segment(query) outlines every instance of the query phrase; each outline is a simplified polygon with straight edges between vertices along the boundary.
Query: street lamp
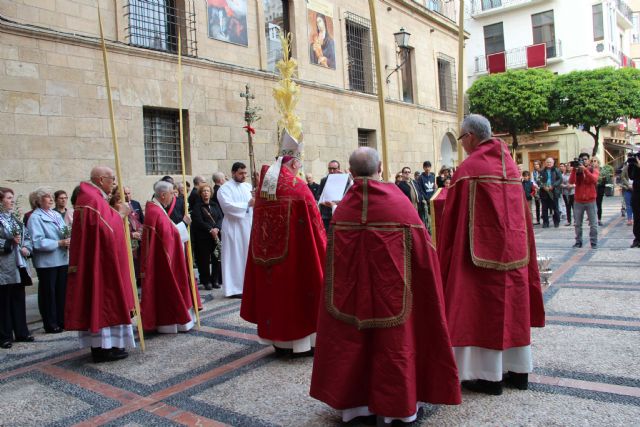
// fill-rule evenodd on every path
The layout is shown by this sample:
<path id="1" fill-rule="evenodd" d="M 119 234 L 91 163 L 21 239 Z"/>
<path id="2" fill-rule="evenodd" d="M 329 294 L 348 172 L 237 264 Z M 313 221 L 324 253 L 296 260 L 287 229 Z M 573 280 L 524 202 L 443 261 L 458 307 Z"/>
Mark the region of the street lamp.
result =
<path id="1" fill-rule="evenodd" d="M 391 75 L 400 70 L 407 60 L 408 56 L 408 52 L 410 48 L 409 43 L 409 39 L 411 34 L 401 27 L 399 31 L 394 34 L 395 42 L 398 49 L 397 53 L 401 56 L 402 60 L 400 64 L 386 77 L 386 83 L 389 84 Z"/>

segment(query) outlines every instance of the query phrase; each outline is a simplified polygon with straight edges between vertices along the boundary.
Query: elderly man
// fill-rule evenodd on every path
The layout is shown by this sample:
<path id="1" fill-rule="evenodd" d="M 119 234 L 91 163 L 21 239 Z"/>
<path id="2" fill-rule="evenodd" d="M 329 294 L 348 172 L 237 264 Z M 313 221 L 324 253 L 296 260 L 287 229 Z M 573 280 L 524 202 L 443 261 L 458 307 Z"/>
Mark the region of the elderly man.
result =
<path id="1" fill-rule="evenodd" d="M 260 196 L 256 200 L 249 255 L 245 277 L 245 292 L 240 313 L 243 319 L 258 325 L 258 334 L 261 343 L 274 345 L 279 354 L 293 352 L 295 356 L 310 355 L 315 344 L 316 322 L 323 278 L 326 238 L 315 200 L 307 186 L 297 175 L 301 165 L 301 146 L 284 130 L 281 142 L 281 152 L 276 162 L 270 168 L 263 167 Z"/>
<path id="2" fill-rule="evenodd" d="M 519 171 L 504 142 L 493 138 L 489 121 L 483 116 L 471 114 L 462 122 L 460 141 L 469 156 L 458 168 L 447 193 L 442 224 L 438 229 L 438 251 L 442 273 L 449 330 L 460 376 L 463 386 L 474 391 L 497 395 L 502 393 L 503 372 L 507 370 L 506 383 L 520 389 L 528 388 L 528 374 L 532 369 L 530 327 L 544 327 L 544 312 L 533 230 L 530 215 L 522 189 Z"/>
<path id="3" fill-rule="evenodd" d="M 436 254 L 422 221 L 405 196 L 393 184 L 380 182 L 381 165 L 377 151 L 363 146 L 350 155 L 349 164 L 354 181 L 333 217 L 328 246 L 327 278 L 324 291 L 325 297 L 318 319 L 317 343 L 310 395 L 342 411 L 342 421 L 347 422 L 355 418 L 375 415 L 383 417 L 387 423 L 395 419 L 408 423 L 416 420 L 419 402 L 459 404 L 461 400 L 456 367 L 446 326 L 441 278 Z"/>
<path id="4" fill-rule="evenodd" d="M 561 196 L 562 187 L 562 174 L 559 169 L 555 167 L 555 162 L 553 158 L 547 158 L 545 162 L 545 168 L 540 173 L 539 181 L 540 183 L 540 196 L 542 207 L 543 228 L 547 228 L 550 226 L 549 217 L 549 212 L 551 212 L 555 229 L 558 228 L 560 224 L 559 200 Z"/>
<path id="5" fill-rule="evenodd" d="M 320 185 L 314 181 L 313 175 L 310 173 L 306 173 L 305 176 L 306 182 L 308 187 L 312 193 L 317 202 L 320 196 Z"/>
<path id="6" fill-rule="evenodd" d="M 332 201 L 325 201 L 320 206 L 320 212 L 323 223 L 326 231 L 328 232 L 331 219 L 333 215 L 333 210 L 337 203 Z M 336 174 L 343 173 L 340 169 L 340 163 L 336 160 L 331 160 L 328 164 L 328 174 Z M 320 186 L 318 190 L 318 194 L 322 196 L 327 179 L 327 175 L 321 179 Z"/>
<path id="7" fill-rule="evenodd" d="M 220 187 L 216 192 L 218 201 L 225 217 L 222 226 L 222 250 L 221 259 L 223 286 L 226 297 L 241 297 L 243 292 L 244 276 L 252 224 L 254 199 L 252 193 L 251 185 L 245 182 L 248 174 L 246 166 L 243 162 L 237 162 L 232 165 L 232 179 Z"/>
<path id="8" fill-rule="evenodd" d="M 188 197 L 189 212 L 190 214 L 196 202 L 199 198 L 198 193 L 198 189 L 200 185 L 206 183 L 206 179 L 202 176 L 195 176 L 193 179 L 193 188 L 190 193 Z"/>
<path id="9" fill-rule="evenodd" d="M 226 180 L 225 174 L 221 172 L 216 172 L 212 174 L 212 180 L 214 184 L 213 189 L 213 193 L 212 198 L 215 202 L 219 204 L 218 197 L 217 198 L 218 190 L 219 190 L 221 186 L 225 184 Z"/>
<path id="10" fill-rule="evenodd" d="M 135 347 L 131 318 L 131 314 L 134 310 L 134 302 L 123 218 L 128 212 L 127 206 L 123 204 L 119 214 L 108 205 L 108 197 L 114 185 L 115 177 L 113 170 L 107 167 L 99 166 L 92 169 L 89 182 L 81 183 L 74 209 L 73 231 L 71 239 L 65 309 L 65 329 L 79 331 L 82 346 L 90 346 L 94 362 L 112 361 L 128 357 L 125 347 Z"/>
<path id="11" fill-rule="evenodd" d="M 143 329 L 148 330 L 156 330 L 161 333 L 170 333 L 185 332 L 193 328 L 195 315 L 183 243 L 188 240 L 186 230 L 191 221 L 186 214 L 180 224 L 173 223 L 166 212 L 174 198 L 173 187 L 169 182 L 159 181 L 154 184 L 154 198 L 147 202 L 141 251 L 142 297 L 141 308 Z"/>

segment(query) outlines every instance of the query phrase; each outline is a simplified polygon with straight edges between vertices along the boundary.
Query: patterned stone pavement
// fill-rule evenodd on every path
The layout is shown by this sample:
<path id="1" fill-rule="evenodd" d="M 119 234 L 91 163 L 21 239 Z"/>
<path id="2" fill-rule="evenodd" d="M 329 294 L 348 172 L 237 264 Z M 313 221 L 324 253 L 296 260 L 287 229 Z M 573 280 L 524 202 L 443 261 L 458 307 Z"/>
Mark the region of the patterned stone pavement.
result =
<path id="1" fill-rule="evenodd" d="M 206 302 L 200 330 L 186 334 L 147 336 L 147 351 L 133 350 L 129 358 L 118 363 L 90 364 L 87 350 L 79 349 L 73 333 L 44 335 L 40 324 L 31 325 L 37 340 L 33 343 L 16 343 L 13 348 L 0 353 L 0 426 L 96 426 L 182 426 L 326 426 L 339 425 L 338 415 L 325 405 L 310 398 L 308 394 L 312 359 L 281 360 L 274 357 L 272 348 L 257 344 L 254 327 L 239 318 L 239 300 L 225 299 L 219 291 L 202 293 L 210 300 Z M 462 406 L 428 406 L 418 425 L 640 425 L 640 250 L 630 248 L 631 230 L 620 215 L 620 198 L 607 198 L 605 202 L 604 226 L 599 228 L 599 249 L 572 249 L 574 228 L 562 226 L 558 229 L 535 229 L 539 254 L 553 257 L 551 285 L 545 292 L 548 326 L 533 332 L 534 372 L 528 392 L 505 389 L 503 396 L 493 397 L 464 392 Z"/>

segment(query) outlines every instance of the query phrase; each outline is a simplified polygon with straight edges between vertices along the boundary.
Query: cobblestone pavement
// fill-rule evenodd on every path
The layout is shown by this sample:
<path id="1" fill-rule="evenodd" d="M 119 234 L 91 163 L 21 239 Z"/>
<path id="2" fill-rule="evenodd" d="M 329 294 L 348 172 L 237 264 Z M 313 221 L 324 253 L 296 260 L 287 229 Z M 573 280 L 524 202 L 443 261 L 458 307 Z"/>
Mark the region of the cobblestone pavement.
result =
<path id="1" fill-rule="evenodd" d="M 129 426 L 218 425 L 253 426 L 330 426 L 340 424 L 336 412 L 308 396 L 312 359 L 281 360 L 274 357 L 272 348 L 258 345 L 254 327 L 239 318 L 239 300 L 225 299 L 219 291 L 213 291 L 214 298 L 206 302 L 200 330 L 185 334 L 148 336 L 146 353 L 134 349 L 128 359 L 116 363 L 91 364 L 86 349 L 80 349 L 73 332 L 45 336 L 39 323 L 31 325 L 36 337 L 35 343 L 16 343 L 12 349 L 0 351 L 0 426 L 87 425 Z M 620 215 L 620 198 L 606 198 L 598 250 L 573 249 L 573 227 L 536 229 L 539 255 L 553 256 L 551 285 L 545 292 L 548 326 L 533 332 L 534 372 L 528 392 L 505 389 L 503 396 L 493 397 L 464 392 L 462 406 L 426 406 L 425 415 L 414 425 L 640 425 L 640 419 L 640 249 L 630 249 L 631 229 Z"/>

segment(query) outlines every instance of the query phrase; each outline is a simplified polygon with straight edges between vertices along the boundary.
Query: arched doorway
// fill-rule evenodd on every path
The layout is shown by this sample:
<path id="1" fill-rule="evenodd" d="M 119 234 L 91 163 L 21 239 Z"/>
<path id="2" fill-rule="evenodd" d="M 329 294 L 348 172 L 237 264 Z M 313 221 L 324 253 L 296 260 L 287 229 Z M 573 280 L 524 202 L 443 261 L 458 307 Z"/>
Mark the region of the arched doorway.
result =
<path id="1" fill-rule="evenodd" d="M 441 143 L 441 165 L 439 166 L 445 165 L 450 167 L 457 165 L 457 144 L 455 136 L 451 132 L 447 132 L 442 138 Z"/>

